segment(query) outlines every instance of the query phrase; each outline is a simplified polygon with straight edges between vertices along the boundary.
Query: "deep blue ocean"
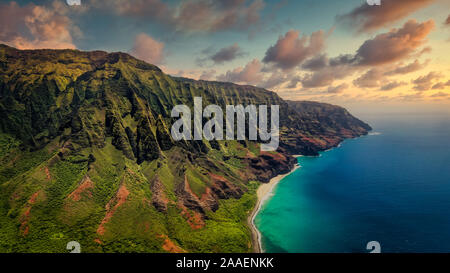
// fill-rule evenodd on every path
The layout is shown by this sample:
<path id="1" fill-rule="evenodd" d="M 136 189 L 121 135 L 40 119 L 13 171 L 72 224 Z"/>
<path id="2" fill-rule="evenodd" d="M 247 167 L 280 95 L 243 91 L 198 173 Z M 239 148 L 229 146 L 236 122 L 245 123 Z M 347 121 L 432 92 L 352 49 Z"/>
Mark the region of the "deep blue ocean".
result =
<path id="1" fill-rule="evenodd" d="M 303 157 L 297 158 L 301 168 L 282 180 L 273 191 L 273 196 L 268 198 L 254 222 L 262 234 L 262 245 L 265 252 L 369 252 L 366 248 L 368 241 L 378 241 L 381 246 L 381 252 L 450 252 L 450 114 L 388 114 L 359 117 L 370 124 L 374 129 L 368 136 L 344 141 L 340 147 L 324 152 L 318 157 Z"/>

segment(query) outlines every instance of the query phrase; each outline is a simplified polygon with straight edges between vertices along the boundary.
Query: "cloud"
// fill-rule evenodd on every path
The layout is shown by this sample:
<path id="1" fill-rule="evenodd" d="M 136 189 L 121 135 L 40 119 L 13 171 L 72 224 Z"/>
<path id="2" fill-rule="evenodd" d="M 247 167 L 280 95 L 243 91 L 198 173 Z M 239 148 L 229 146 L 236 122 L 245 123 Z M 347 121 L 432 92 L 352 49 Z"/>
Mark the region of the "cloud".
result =
<path id="1" fill-rule="evenodd" d="M 304 35 L 300 38 L 300 32 L 295 30 L 289 30 L 284 36 L 280 36 L 276 44 L 268 49 L 263 60 L 264 63 L 273 63 L 275 66 L 284 70 L 289 70 L 299 65 L 308 58 L 309 58 L 321 52 L 325 47 L 325 34 L 322 30 L 312 33 L 309 37 Z"/>
<path id="2" fill-rule="evenodd" d="M 415 84 L 414 89 L 418 91 L 426 91 L 432 88 L 433 85 L 435 80 L 439 79 L 443 76 L 439 73 L 435 72 L 431 72 L 426 75 L 422 76 L 421 76 L 412 81 L 413 84 Z"/>
<path id="3" fill-rule="evenodd" d="M 437 89 L 443 89 L 450 86 L 450 80 L 446 82 L 441 82 L 437 83 L 432 86 L 432 89 L 436 90 Z"/>
<path id="4" fill-rule="evenodd" d="M 211 70 L 203 71 L 202 74 L 201 74 L 199 79 L 202 80 L 210 80 L 214 79 L 214 78 L 216 74 L 216 70 L 212 69 Z"/>
<path id="5" fill-rule="evenodd" d="M 421 49 L 417 52 L 412 54 L 411 57 L 416 58 L 416 59 L 421 57 L 422 55 L 426 54 L 431 53 L 433 49 L 432 48 L 431 46 L 427 46 Z"/>
<path id="6" fill-rule="evenodd" d="M 393 29 L 386 33 L 380 34 L 371 39 L 365 41 L 354 54 L 341 55 L 333 58 L 329 58 L 323 54 L 318 54 L 308 59 L 303 63 L 302 68 L 313 72 L 306 75 L 299 80 L 307 88 L 321 87 L 330 85 L 337 79 L 341 79 L 351 75 L 356 72 L 370 67 L 372 68 L 353 82 L 355 86 L 363 88 L 375 88 L 381 85 L 385 75 L 404 74 L 417 70 L 425 66 L 428 62 L 421 64 L 417 61 L 408 65 L 386 72 L 382 71 L 379 67 L 392 63 L 398 62 L 404 59 L 417 56 L 416 50 L 426 42 L 425 38 L 434 26 L 434 22 L 431 20 L 423 23 L 419 23 L 414 20 L 410 20 L 398 29 Z M 294 80 L 290 83 L 289 87 L 296 86 L 298 81 Z"/>
<path id="7" fill-rule="evenodd" d="M 80 6 L 81 4 L 81 0 L 67 0 L 67 4 L 71 6 Z"/>
<path id="8" fill-rule="evenodd" d="M 439 92 L 437 93 L 436 93 L 430 96 L 430 97 L 435 98 L 444 98 L 449 96 L 449 94 L 444 92 Z"/>
<path id="9" fill-rule="evenodd" d="M 264 1 L 260 0 L 187 0 L 174 4 L 165 3 L 161 0 L 111 0 L 107 1 L 99 0 L 91 0 L 91 6 L 95 8 L 102 9 L 106 8 L 115 11 L 118 15 L 128 16 L 158 23 L 171 28 L 176 31 L 197 32 L 214 32 L 233 29 L 240 30 L 245 30 L 252 26 L 258 25 L 260 21 L 260 14 L 265 5 Z"/>
<path id="10" fill-rule="evenodd" d="M 413 61 L 415 62 L 409 64 L 405 66 L 401 66 L 393 70 L 386 72 L 385 75 L 389 75 L 389 76 L 393 75 L 397 75 L 399 74 L 401 75 L 411 73 L 422 69 L 427 66 L 427 65 L 429 62 L 429 60 L 421 64 L 418 60 Z"/>
<path id="11" fill-rule="evenodd" d="M 260 60 L 254 59 L 247 63 L 244 67 L 240 66 L 232 70 L 229 70 L 225 73 L 217 76 L 216 79 L 220 81 L 232 82 L 236 83 L 253 85 L 264 88 L 271 89 L 282 85 L 287 82 L 294 81 L 292 80 L 298 76 L 295 72 L 287 73 L 277 68 L 266 66 L 263 65 Z"/>
<path id="12" fill-rule="evenodd" d="M 297 76 L 292 77 L 289 81 L 289 83 L 287 87 L 287 88 L 294 89 L 292 88 L 297 88 L 298 83 L 301 83 L 302 79 L 301 77 L 297 75 Z"/>
<path id="13" fill-rule="evenodd" d="M 20 49 L 40 49 L 44 48 L 61 49 L 72 49 L 76 48 L 73 42 L 73 35 L 81 35 L 81 32 L 64 13 L 64 9 L 57 9 L 57 4 L 50 7 L 46 7 L 33 4 L 22 6 L 13 1 L 7 4 L 0 4 L 0 43 L 4 43 Z"/>
<path id="14" fill-rule="evenodd" d="M 434 21 L 430 20 L 423 23 L 419 23 L 414 20 L 409 20 L 399 29 L 393 29 L 389 32 L 377 35 L 374 39 L 365 41 L 357 51 L 354 61 L 360 65 L 379 65 L 393 62 L 409 56 L 419 47 L 424 44 L 425 39 L 434 27 Z"/>
<path id="15" fill-rule="evenodd" d="M 311 88 L 322 87 L 330 85 L 333 83 L 336 77 L 335 77 L 333 72 L 329 70 L 323 70 L 316 73 L 311 74 L 307 74 L 301 81 L 303 87 L 306 88 Z"/>
<path id="16" fill-rule="evenodd" d="M 231 61 L 235 59 L 244 55 L 244 53 L 240 48 L 236 42 L 235 44 L 231 45 L 231 46 L 220 49 L 220 50 L 211 56 L 211 60 L 213 60 L 215 64 L 220 64 L 224 62 Z"/>
<path id="17" fill-rule="evenodd" d="M 184 29 L 206 31 L 217 31 L 235 28 L 239 26 L 245 29 L 252 25 L 257 24 L 260 18 L 259 13 L 264 8 L 264 2 L 260 0 L 253 1 L 249 4 L 244 0 L 222 0 L 218 1 L 204 0 L 193 0 L 183 2 L 179 8 L 179 13 L 173 18 L 177 28 Z"/>
<path id="18" fill-rule="evenodd" d="M 141 33 L 141 34 L 137 35 L 135 39 L 133 47 L 130 52 L 130 54 L 137 58 L 145 61 L 149 63 L 157 65 L 163 63 L 164 59 L 164 47 L 165 47 L 164 43 L 160 42 L 145 34 Z"/>
<path id="19" fill-rule="evenodd" d="M 207 71 L 196 69 L 172 69 L 163 65 L 159 65 L 159 67 L 164 73 L 172 76 L 179 77 L 194 79 L 199 79 L 199 80 L 203 77 L 202 81 L 203 80 L 214 80 L 214 76 L 215 74 L 214 70 L 207 70 Z"/>
<path id="20" fill-rule="evenodd" d="M 211 54 L 212 48 L 208 48 L 202 51 L 202 53 L 207 54 L 209 55 L 205 58 L 201 58 L 197 59 L 197 63 L 201 66 L 208 60 L 210 60 L 215 64 L 217 65 L 222 64 L 226 62 L 232 61 L 239 57 L 246 55 L 246 53 L 241 49 L 237 43 L 234 43 L 234 44 L 223 48 Z"/>
<path id="21" fill-rule="evenodd" d="M 384 76 L 384 74 L 381 69 L 375 68 L 369 70 L 364 74 L 355 80 L 354 80 L 353 84 L 358 87 L 363 88 L 373 88 L 378 87 L 380 86 Z"/>
<path id="22" fill-rule="evenodd" d="M 406 85 L 408 83 L 404 82 L 392 81 L 393 82 L 389 82 L 386 84 L 381 86 L 380 89 L 382 91 L 389 91 L 398 88 L 398 87 Z"/>
<path id="23" fill-rule="evenodd" d="M 261 82 L 260 86 L 265 88 L 270 89 L 278 86 L 290 80 L 293 76 L 280 71 L 274 71 L 273 73 Z"/>
<path id="24" fill-rule="evenodd" d="M 300 81 L 304 88 L 312 88 L 323 87 L 331 85 L 336 79 L 341 79 L 346 77 L 350 75 L 354 72 L 354 68 L 348 66 L 332 67 L 330 66 L 315 72 L 307 74 L 302 77 Z"/>
<path id="25" fill-rule="evenodd" d="M 306 70 L 316 71 L 326 67 L 327 65 L 328 67 L 329 62 L 328 58 L 326 54 L 321 54 L 307 60 L 303 63 L 302 68 Z"/>
<path id="26" fill-rule="evenodd" d="M 141 17 L 147 17 L 153 20 L 170 20 L 172 16 L 171 14 L 172 12 L 170 8 L 167 4 L 160 0 L 111 0 L 107 1 L 101 0 L 90 0 L 89 5 L 93 8 L 95 8 L 103 10 L 107 9 L 115 11 L 117 14 L 126 16 Z"/>
<path id="27" fill-rule="evenodd" d="M 358 32 L 374 31 L 378 29 L 389 25 L 405 17 L 414 12 L 435 2 L 435 0 L 382 0 L 382 4 L 379 6 L 373 6 L 367 5 L 366 1 L 358 7 L 346 14 L 337 17 L 338 22 L 339 21 L 355 27 Z"/>
<path id="28" fill-rule="evenodd" d="M 220 81 L 225 81 L 237 83 L 254 84 L 261 82 L 263 78 L 262 71 L 262 64 L 258 59 L 254 59 L 244 66 L 246 67 L 239 67 L 227 72 L 224 74 L 218 76 L 217 79 Z"/>
<path id="29" fill-rule="evenodd" d="M 336 86 L 330 86 L 327 91 L 329 93 L 337 94 L 338 93 L 343 93 L 349 86 L 348 84 L 344 83 L 343 84 Z"/>
<path id="30" fill-rule="evenodd" d="M 417 101 L 423 99 L 424 97 L 423 93 L 419 92 L 415 92 L 417 93 L 404 95 L 399 96 L 399 99 L 406 101 Z"/>

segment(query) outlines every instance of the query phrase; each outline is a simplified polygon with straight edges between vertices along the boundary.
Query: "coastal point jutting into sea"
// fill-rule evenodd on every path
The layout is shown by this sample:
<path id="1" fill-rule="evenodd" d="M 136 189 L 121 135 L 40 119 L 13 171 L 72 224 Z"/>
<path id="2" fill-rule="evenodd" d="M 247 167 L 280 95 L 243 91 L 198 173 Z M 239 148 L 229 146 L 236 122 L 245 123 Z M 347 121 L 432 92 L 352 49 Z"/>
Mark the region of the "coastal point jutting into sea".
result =
<path id="1" fill-rule="evenodd" d="M 370 252 L 366 248 L 367 243 L 373 241 L 380 242 L 381 252 L 450 252 L 450 245 L 445 243 L 450 239 L 450 218 L 448 214 L 450 187 L 450 172 L 448 168 L 450 164 L 450 112 L 430 112 L 418 114 L 411 120 L 411 114 L 379 114 L 363 117 L 374 126 L 374 131 L 367 136 L 345 141 L 340 147 L 321 153 L 319 157 L 299 157 L 298 161 L 301 167 L 279 182 L 263 204 L 260 213 L 255 217 L 256 227 L 261 231 L 263 249 L 267 252 Z"/>

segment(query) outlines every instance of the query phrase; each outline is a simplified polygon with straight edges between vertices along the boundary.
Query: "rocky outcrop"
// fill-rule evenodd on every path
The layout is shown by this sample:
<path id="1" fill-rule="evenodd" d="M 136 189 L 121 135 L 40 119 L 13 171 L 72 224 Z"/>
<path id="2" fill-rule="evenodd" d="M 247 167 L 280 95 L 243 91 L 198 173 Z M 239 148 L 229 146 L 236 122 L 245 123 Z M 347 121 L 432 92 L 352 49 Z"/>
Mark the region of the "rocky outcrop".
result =
<path id="1" fill-rule="evenodd" d="M 226 199 L 233 198 L 238 199 L 243 195 L 244 191 L 240 188 L 234 185 L 225 178 L 219 175 L 214 174 L 210 173 L 211 181 L 211 186 L 205 188 L 205 192 L 201 196 L 197 196 L 190 188 L 188 179 L 186 176 L 183 182 L 179 184 L 176 193 L 182 205 L 185 207 L 198 212 L 204 215 L 207 210 L 215 212 L 219 207 L 219 199 Z"/>
<path id="2" fill-rule="evenodd" d="M 169 201 L 166 195 L 164 186 L 161 182 L 159 178 L 160 177 L 155 177 L 151 185 L 152 197 L 151 201 L 153 205 L 158 211 L 162 212 L 166 212 Z"/>
<path id="3" fill-rule="evenodd" d="M 244 192 L 243 191 L 243 190 L 238 187 L 237 187 L 230 182 L 224 177 L 216 174 L 210 173 L 211 180 L 212 182 L 211 191 L 208 195 L 215 197 L 215 199 L 226 199 L 233 198 L 237 199 L 241 197 Z"/>
<path id="4" fill-rule="evenodd" d="M 261 152 L 260 156 L 256 157 L 247 157 L 244 159 L 250 170 L 255 176 L 255 180 L 265 182 L 269 182 L 271 178 L 272 178 L 278 175 L 287 173 L 292 170 L 296 163 L 296 159 L 291 156 L 287 154 L 279 153 Z"/>
<path id="5" fill-rule="evenodd" d="M 202 214 L 206 213 L 205 212 L 206 205 L 202 203 L 200 199 L 193 193 L 189 185 L 189 183 L 186 176 L 185 175 L 183 182 L 179 183 L 176 190 L 176 194 L 178 197 L 179 202 L 185 207 L 198 212 Z"/>

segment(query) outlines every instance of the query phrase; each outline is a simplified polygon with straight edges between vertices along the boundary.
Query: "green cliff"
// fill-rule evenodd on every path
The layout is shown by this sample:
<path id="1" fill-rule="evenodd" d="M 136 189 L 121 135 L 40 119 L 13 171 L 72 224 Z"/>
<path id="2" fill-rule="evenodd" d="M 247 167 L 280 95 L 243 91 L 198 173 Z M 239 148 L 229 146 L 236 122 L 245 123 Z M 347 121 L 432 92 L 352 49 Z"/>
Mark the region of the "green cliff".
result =
<path id="1" fill-rule="evenodd" d="M 65 252 L 67 241 L 79 241 L 83 252 L 248 252 L 252 249 L 250 232 L 246 219 L 256 202 L 255 191 L 259 184 L 279 174 L 288 172 L 296 162 L 292 154 L 316 155 L 319 151 L 338 145 L 343 139 L 366 134 L 371 127 L 352 116 L 343 108 L 322 103 L 284 101 L 275 93 L 256 87 L 217 82 L 198 81 L 166 75 L 157 67 L 134 58 L 124 53 L 86 52 L 71 50 L 19 50 L 0 44 L 0 191 L 0 252 Z M 193 107 L 193 97 L 202 97 L 204 104 L 230 105 L 280 104 L 280 148 L 275 152 L 260 152 L 259 143 L 247 141 L 175 141 L 171 138 L 170 129 L 174 119 L 169 116 L 174 105 L 183 104 Z"/>

